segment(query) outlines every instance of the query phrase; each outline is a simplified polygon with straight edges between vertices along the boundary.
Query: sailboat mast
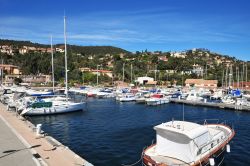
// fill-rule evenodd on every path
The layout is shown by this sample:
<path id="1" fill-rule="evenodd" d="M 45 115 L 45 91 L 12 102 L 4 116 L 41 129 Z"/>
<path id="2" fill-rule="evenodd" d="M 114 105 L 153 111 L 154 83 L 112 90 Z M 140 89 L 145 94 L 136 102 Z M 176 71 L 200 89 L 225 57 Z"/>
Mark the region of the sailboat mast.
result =
<path id="1" fill-rule="evenodd" d="M 132 82 L 133 78 L 133 67 L 131 62 L 131 85 L 133 81 Z"/>
<path id="2" fill-rule="evenodd" d="M 64 15 L 64 37 L 65 51 L 65 87 L 66 99 L 68 103 L 68 77 L 67 62 L 67 46 L 66 31 L 66 18 Z"/>
<path id="3" fill-rule="evenodd" d="M 222 72 L 221 85 L 223 89 L 224 86 L 224 69 Z"/>
<path id="4" fill-rule="evenodd" d="M 54 62 L 54 57 L 53 52 L 54 54 L 53 47 L 53 43 L 52 34 L 51 37 L 51 59 L 52 63 L 51 61 L 52 65 L 51 63 L 52 67 L 52 81 L 53 89 L 53 93 L 55 91 L 54 86 L 54 65 L 53 60 Z"/>
<path id="5" fill-rule="evenodd" d="M 125 75 L 124 70 L 124 66 L 125 64 L 123 62 L 123 76 L 122 80 L 123 78 L 123 84 L 124 82 Z"/>
<path id="6" fill-rule="evenodd" d="M 248 74 L 248 62 L 246 65 L 246 84 L 248 82 L 247 78 Z"/>
<path id="7" fill-rule="evenodd" d="M 228 87 L 228 65 L 226 68 L 225 81 L 225 85 L 227 89 Z"/>
<path id="8" fill-rule="evenodd" d="M 4 72 L 3 67 L 3 59 L 1 59 L 2 66 L 1 71 L 1 83 L 3 86 L 3 76 Z"/>

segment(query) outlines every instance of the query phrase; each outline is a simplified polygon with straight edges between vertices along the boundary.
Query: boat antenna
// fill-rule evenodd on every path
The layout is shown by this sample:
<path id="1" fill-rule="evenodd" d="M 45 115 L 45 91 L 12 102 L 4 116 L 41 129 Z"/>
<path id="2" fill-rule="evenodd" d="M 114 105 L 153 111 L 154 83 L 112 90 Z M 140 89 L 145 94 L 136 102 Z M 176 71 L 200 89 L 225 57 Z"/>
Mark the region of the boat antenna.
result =
<path id="1" fill-rule="evenodd" d="M 68 103 L 68 76 L 67 61 L 67 45 L 66 30 L 66 17 L 64 14 L 64 37 L 65 51 L 64 50 L 65 54 L 65 88 L 66 100 Z"/>
<path id="2" fill-rule="evenodd" d="M 53 89 L 53 93 L 55 91 L 54 84 L 54 61 L 53 63 L 54 59 L 53 61 L 54 57 L 53 52 L 54 54 L 53 47 L 53 43 L 52 34 L 51 36 L 51 59 L 52 63 L 51 61 L 52 65 L 51 63 L 52 67 L 52 81 Z"/>

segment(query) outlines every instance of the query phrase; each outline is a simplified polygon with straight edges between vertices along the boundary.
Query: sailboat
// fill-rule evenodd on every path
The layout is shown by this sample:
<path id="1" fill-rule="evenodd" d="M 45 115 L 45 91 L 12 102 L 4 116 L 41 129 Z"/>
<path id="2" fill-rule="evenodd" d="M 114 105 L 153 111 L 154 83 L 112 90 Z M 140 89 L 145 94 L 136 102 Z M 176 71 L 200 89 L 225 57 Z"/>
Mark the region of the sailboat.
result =
<path id="1" fill-rule="evenodd" d="M 70 101 L 69 102 L 68 93 L 68 78 L 67 71 L 68 73 L 67 64 L 67 49 L 66 30 L 66 17 L 64 17 L 64 32 L 65 52 L 65 91 L 66 97 L 56 96 L 57 97 L 46 98 L 40 99 L 42 98 L 35 98 L 24 101 L 23 106 L 25 106 L 22 110 L 21 115 L 29 115 L 27 116 L 34 115 L 42 115 L 57 114 L 73 112 L 83 110 L 84 106 L 84 103 L 77 103 Z M 52 51 L 52 61 L 53 59 L 53 49 L 51 45 Z M 53 85 L 53 91 L 54 89 L 54 83 Z M 53 79 L 54 81 L 54 77 L 53 75 Z M 52 64 L 53 66 L 53 61 Z"/>

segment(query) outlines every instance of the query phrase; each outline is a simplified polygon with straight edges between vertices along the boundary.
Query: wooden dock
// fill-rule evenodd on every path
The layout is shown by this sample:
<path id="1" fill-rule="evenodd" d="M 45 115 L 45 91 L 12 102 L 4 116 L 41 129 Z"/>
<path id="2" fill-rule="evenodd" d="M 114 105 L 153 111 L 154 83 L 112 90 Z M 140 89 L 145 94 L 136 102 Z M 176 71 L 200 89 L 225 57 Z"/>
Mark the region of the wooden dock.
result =
<path id="1" fill-rule="evenodd" d="M 198 101 L 191 101 L 180 99 L 170 99 L 170 102 L 177 103 L 183 103 L 188 105 L 192 105 L 208 107 L 213 107 L 217 108 L 226 109 L 237 110 L 250 112 L 250 107 L 248 106 L 239 105 L 233 104 L 217 103 L 210 102 Z"/>

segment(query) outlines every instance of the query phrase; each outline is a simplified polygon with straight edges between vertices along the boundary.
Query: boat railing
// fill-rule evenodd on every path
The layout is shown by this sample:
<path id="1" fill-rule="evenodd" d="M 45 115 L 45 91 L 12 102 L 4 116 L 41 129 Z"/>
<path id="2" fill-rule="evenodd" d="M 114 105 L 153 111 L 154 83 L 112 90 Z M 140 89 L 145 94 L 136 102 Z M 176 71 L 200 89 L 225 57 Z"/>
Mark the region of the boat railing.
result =
<path id="1" fill-rule="evenodd" d="M 219 119 L 206 119 L 202 120 L 196 121 L 194 122 L 196 123 L 204 125 L 215 124 L 220 124 L 230 127 L 232 129 L 234 129 L 234 126 L 232 122 L 228 122 L 227 120 L 222 121 Z"/>
<path id="2" fill-rule="evenodd" d="M 218 124 L 220 120 L 218 119 L 205 119 L 204 121 L 204 125 L 211 124 Z"/>

